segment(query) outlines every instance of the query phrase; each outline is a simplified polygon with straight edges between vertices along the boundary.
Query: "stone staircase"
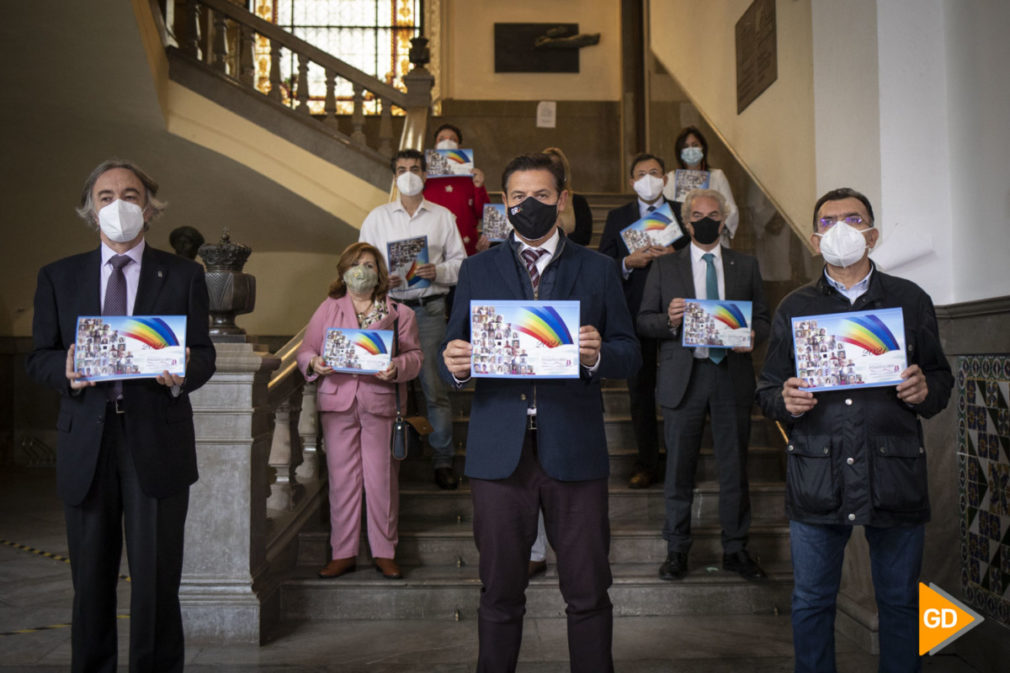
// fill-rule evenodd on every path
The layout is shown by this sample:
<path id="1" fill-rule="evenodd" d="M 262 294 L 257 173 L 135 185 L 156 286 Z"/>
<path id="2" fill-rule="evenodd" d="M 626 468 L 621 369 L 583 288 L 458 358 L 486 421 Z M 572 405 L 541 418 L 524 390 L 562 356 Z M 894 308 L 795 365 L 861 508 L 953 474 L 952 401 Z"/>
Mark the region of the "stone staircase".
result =
<path id="1" fill-rule="evenodd" d="M 659 580 L 656 573 L 667 552 L 661 533 L 664 511 L 662 485 L 635 491 L 625 486 L 634 462 L 627 394 L 623 381 L 605 383 L 604 400 L 612 473 L 610 483 L 611 555 L 614 583 L 610 593 L 616 616 L 641 616 L 775 614 L 788 611 L 791 582 L 787 525 L 784 515 L 782 441 L 774 427 L 756 415 L 748 459 L 753 521 L 749 548 L 771 577 L 764 583 L 747 583 L 733 573 L 722 572 L 715 461 L 710 449 L 702 449 L 692 523 L 695 541 L 690 558 L 691 573 L 676 584 Z M 440 491 L 432 482 L 428 458 L 410 458 L 401 465 L 400 523 L 397 556 L 406 577 L 401 581 L 387 581 L 371 569 L 367 541 L 363 537 L 357 571 L 337 580 L 318 580 L 314 574 L 329 558 L 327 526 L 319 521 L 300 534 L 297 565 L 283 581 L 279 598 L 282 621 L 398 619 L 462 620 L 475 618 L 479 598 L 478 555 L 472 539 L 472 505 L 466 479 L 457 491 Z M 548 553 L 549 572 L 532 581 L 527 592 L 528 617 L 563 617 L 564 604 L 557 586 L 553 553 Z M 472 391 L 465 390 L 452 394 L 458 445 L 458 468 L 462 468 L 464 436 Z"/>

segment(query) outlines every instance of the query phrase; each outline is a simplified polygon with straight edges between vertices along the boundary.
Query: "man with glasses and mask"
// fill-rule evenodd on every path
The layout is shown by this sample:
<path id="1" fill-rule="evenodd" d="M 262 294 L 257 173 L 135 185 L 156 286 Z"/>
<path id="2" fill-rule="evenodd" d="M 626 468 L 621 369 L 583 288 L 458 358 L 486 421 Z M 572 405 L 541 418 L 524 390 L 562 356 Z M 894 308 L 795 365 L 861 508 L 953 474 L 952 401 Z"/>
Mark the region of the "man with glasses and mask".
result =
<path id="1" fill-rule="evenodd" d="M 658 570 L 661 580 L 679 580 L 687 574 L 687 557 L 692 543 L 691 522 L 696 469 L 706 415 L 710 415 L 719 486 L 719 517 L 722 528 L 723 568 L 750 580 L 765 579 L 765 573 L 749 555 L 747 544 L 751 517 L 746 461 L 755 383 L 751 347 L 719 348 L 682 346 L 682 328 L 687 298 L 748 301 L 752 303 L 751 330 L 754 344 L 766 339 L 769 328 L 769 313 L 765 301 L 757 259 L 719 245 L 729 207 L 719 191 L 698 189 L 685 194 L 681 213 L 692 242 L 686 249 L 654 261 L 646 283 L 637 322 L 639 334 L 661 341 L 656 399 L 662 409 L 667 453 L 665 485 L 666 517 L 663 534 L 668 546 L 668 557 Z"/>
<path id="2" fill-rule="evenodd" d="M 445 334 L 446 298 L 450 289 L 456 282 L 460 263 L 467 255 L 455 223 L 455 216 L 447 209 L 423 198 L 427 167 L 423 153 L 417 150 L 400 150 L 392 159 L 391 165 L 399 195 L 397 200 L 377 207 L 368 215 L 362 225 L 359 240 L 370 244 L 382 252 L 388 264 L 388 243 L 427 236 L 428 263 L 416 267 L 416 276 L 427 280 L 431 283 L 425 288 L 411 288 L 406 279 L 394 274 L 390 265 L 390 297 L 414 309 L 424 359 L 420 379 L 427 406 L 427 417 L 433 429 L 427 440 L 433 451 L 434 482 L 442 489 L 455 489 L 459 483 L 453 467 L 454 458 L 452 417 L 447 389 L 439 377 L 437 365 L 440 345 Z"/>
<path id="3" fill-rule="evenodd" d="M 824 257 L 824 271 L 817 279 L 787 296 L 775 313 L 767 358 L 756 390 L 759 403 L 767 417 L 785 424 L 788 433 L 786 513 L 789 518 L 794 579 L 792 618 L 797 673 L 835 670 L 834 623 L 845 546 L 855 525 L 862 525 L 868 542 L 879 621 L 880 671 L 908 672 L 921 670 L 918 648 L 918 582 L 923 552 L 924 526 L 930 517 L 924 448 L 919 417 L 929 418 L 946 406 L 954 379 L 941 347 L 933 305 L 928 295 L 912 282 L 881 273 L 867 256 L 879 238 L 868 198 L 850 188 L 828 191 L 815 203 L 811 243 Z M 901 307 L 908 365 L 900 375 L 903 382 L 895 386 L 812 392 L 796 374 L 791 319 L 797 317 Z"/>
<path id="4" fill-rule="evenodd" d="M 569 651 L 572 671 L 612 673 L 612 606 L 607 593 L 612 580 L 609 564 L 608 460 L 600 384 L 601 378 L 626 378 L 636 372 L 641 357 L 616 267 L 611 259 L 570 242 L 557 225 L 557 210 L 565 204 L 563 168 L 544 153 L 516 157 L 506 166 L 502 179 L 508 217 L 515 230 L 505 243 L 463 261 L 441 360 L 443 379 L 459 387 L 471 377 L 470 300 L 580 300 L 579 379 L 478 379 L 473 397 L 467 441 L 466 474 L 470 480 L 474 510 L 474 538 L 480 554 L 479 574 L 483 585 L 478 616 L 479 636 L 478 672 L 515 671 L 520 647 L 530 551 L 537 534 L 538 510 L 542 505 L 548 539 L 557 554 L 557 571 L 567 607 Z"/>

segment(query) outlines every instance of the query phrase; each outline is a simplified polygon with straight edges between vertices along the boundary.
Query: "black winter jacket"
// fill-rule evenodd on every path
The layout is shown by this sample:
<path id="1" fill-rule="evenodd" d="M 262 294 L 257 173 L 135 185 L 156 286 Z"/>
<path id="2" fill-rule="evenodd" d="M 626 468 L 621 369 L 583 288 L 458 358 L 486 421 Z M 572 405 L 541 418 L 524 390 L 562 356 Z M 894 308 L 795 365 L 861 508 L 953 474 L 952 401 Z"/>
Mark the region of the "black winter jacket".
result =
<path id="1" fill-rule="evenodd" d="M 769 348 L 756 393 L 758 402 L 767 417 L 784 423 L 788 432 L 786 509 L 789 519 L 814 524 L 870 525 L 884 527 L 925 523 L 930 517 L 924 443 L 919 417 L 929 418 L 947 405 L 953 381 L 951 370 L 940 344 L 934 309 L 929 296 L 915 284 L 873 269 L 867 291 L 853 304 L 826 281 L 823 272 L 818 279 L 785 297 L 773 318 Z M 792 317 L 902 307 L 908 365 L 918 364 L 926 377 L 928 389 L 926 400 L 915 406 L 899 401 L 894 387 L 866 388 L 814 393 L 818 402 L 812 410 L 795 419 L 786 409 L 781 393 L 784 381 L 796 375 L 791 326 Z"/>

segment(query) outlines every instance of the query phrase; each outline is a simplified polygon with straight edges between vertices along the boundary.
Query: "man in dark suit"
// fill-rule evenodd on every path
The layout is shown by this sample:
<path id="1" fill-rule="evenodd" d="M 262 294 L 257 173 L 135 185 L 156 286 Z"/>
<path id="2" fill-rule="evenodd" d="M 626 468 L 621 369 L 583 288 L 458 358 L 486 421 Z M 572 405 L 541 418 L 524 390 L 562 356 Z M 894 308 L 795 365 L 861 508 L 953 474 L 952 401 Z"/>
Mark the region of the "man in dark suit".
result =
<path id="1" fill-rule="evenodd" d="M 546 154 L 520 155 L 509 163 L 502 177 L 507 213 L 516 233 L 506 243 L 463 261 L 443 351 L 442 376 L 458 387 L 471 377 L 470 300 L 580 300 L 579 379 L 478 379 L 471 408 L 466 454 L 466 474 L 470 479 L 474 510 L 474 537 L 480 553 L 480 576 L 483 584 L 479 612 L 479 672 L 514 671 L 521 642 L 530 550 L 537 533 L 538 509 L 542 506 L 548 539 L 557 553 L 560 584 L 567 605 L 569 650 L 573 672 L 612 671 L 612 608 L 607 591 L 610 584 L 607 479 L 609 467 L 602 408 L 600 378 L 627 378 L 640 364 L 639 348 L 613 263 L 606 257 L 569 242 L 557 226 L 557 210 L 564 205 L 564 173 Z"/>
<path id="2" fill-rule="evenodd" d="M 636 200 L 609 212 L 599 248 L 600 252 L 613 258 L 619 262 L 623 280 L 623 288 L 628 307 L 633 317 L 637 315 L 651 262 L 657 258 L 683 248 L 689 243 L 689 237 L 685 234 L 668 247 L 652 246 L 630 253 L 620 234 L 622 230 L 667 203 L 680 224 L 680 203 L 666 200 L 662 193 L 667 181 L 664 162 L 660 157 L 644 153 L 636 156 L 631 163 L 629 184 L 638 196 Z M 657 479 L 658 463 L 658 430 L 655 395 L 658 341 L 650 337 L 639 335 L 643 363 L 638 373 L 627 380 L 631 417 L 638 453 L 634 472 L 629 481 L 629 488 L 647 488 Z"/>
<path id="3" fill-rule="evenodd" d="M 182 566 L 184 529 L 189 487 L 197 478 L 193 416 L 188 394 L 203 385 L 215 371 L 215 351 L 208 334 L 208 293 L 200 265 L 146 245 L 144 231 L 163 207 L 155 198 L 158 184 L 129 161 L 109 160 L 96 167 L 85 184 L 78 213 L 99 232 L 100 248 L 54 262 L 40 270 L 34 306 L 33 349 L 26 362 L 30 378 L 59 392 L 57 487 L 64 505 L 73 583 L 72 671 L 114 673 L 117 669 L 116 587 L 125 532 L 131 579 L 130 671 L 182 671 L 184 663 L 183 631 L 178 595 Z M 186 315 L 186 377 L 164 371 L 158 377 L 95 384 L 73 370 L 78 315 Z"/>
<path id="4" fill-rule="evenodd" d="M 681 212 L 692 243 L 680 252 L 656 261 L 649 272 L 637 321 L 639 333 L 660 340 L 660 366 L 657 396 L 664 418 L 667 458 L 665 486 L 666 512 L 664 536 L 668 543 L 668 556 L 658 572 L 662 580 L 680 579 L 687 573 L 687 557 L 691 542 L 691 512 L 696 468 L 706 414 L 710 415 L 719 484 L 719 515 L 722 528 L 723 569 L 740 573 L 745 579 L 759 579 L 766 576 L 747 551 L 750 511 L 746 462 L 755 379 L 750 347 L 722 348 L 691 348 L 682 346 L 681 331 L 687 298 L 752 301 L 751 332 L 755 343 L 768 337 L 770 322 L 756 258 L 721 247 L 719 242 L 728 210 L 722 194 L 713 190 L 694 190 L 686 195 Z"/>

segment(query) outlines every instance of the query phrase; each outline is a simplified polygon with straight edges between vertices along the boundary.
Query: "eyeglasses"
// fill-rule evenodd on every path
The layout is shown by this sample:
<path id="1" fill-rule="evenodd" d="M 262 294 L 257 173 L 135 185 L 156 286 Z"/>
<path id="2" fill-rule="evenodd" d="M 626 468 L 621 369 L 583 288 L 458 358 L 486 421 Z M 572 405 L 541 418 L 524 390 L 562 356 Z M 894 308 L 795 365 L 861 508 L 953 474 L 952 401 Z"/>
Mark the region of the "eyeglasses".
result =
<path id="1" fill-rule="evenodd" d="M 854 214 L 841 217 L 832 216 L 822 217 L 817 220 L 820 229 L 827 229 L 831 227 L 839 221 L 842 221 L 851 226 L 855 226 L 864 224 L 864 219 L 859 215 Z"/>

